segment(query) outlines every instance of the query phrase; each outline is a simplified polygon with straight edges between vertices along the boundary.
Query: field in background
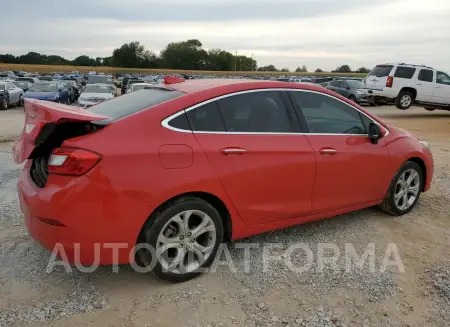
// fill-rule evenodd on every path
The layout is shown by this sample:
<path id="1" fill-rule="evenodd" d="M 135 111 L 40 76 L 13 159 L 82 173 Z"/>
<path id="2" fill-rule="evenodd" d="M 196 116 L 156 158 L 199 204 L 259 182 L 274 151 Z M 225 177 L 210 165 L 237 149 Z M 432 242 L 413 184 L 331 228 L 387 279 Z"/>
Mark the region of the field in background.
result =
<path id="1" fill-rule="evenodd" d="M 0 71 L 5 71 L 9 70 L 33 72 L 43 73 L 48 72 L 64 72 L 79 71 L 83 73 L 86 73 L 90 71 L 94 71 L 106 73 L 136 73 L 177 74 L 175 73 L 184 74 L 193 74 L 208 75 L 212 74 L 220 76 L 241 75 L 270 75 L 277 76 L 281 75 L 316 76 L 345 76 L 364 77 L 368 74 L 354 73 L 326 73 L 328 72 L 321 73 L 303 72 L 299 73 L 293 72 L 285 73 L 287 72 L 275 72 L 243 71 L 201 71 L 158 69 L 121 68 L 115 67 L 100 67 L 78 66 L 54 65 L 36 65 L 14 64 L 0 64 Z"/>

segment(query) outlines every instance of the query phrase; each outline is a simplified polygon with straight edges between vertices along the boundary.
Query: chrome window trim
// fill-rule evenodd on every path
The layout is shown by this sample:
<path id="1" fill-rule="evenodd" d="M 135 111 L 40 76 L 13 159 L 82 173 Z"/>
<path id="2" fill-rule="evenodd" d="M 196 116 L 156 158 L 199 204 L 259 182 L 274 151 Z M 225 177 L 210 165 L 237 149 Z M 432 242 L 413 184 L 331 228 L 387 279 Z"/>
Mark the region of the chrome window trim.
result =
<path id="1" fill-rule="evenodd" d="M 186 114 L 190 111 L 195 109 L 203 105 L 225 98 L 232 96 L 243 94 L 268 91 L 284 91 L 305 92 L 309 92 L 327 96 L 338 101 L 339 101 L 362 114 L 370 120 L 387 131 L 383 137 L 388 136 L 390 133 L 389 129 L 383 126 L 365 113 L 357 108 L 338 98 L 322 92 L 311 90 L 291 88 L 268 88 L 266 89 L 255 89 L 235 92 L 223 95 L 210 99 L 204 101 L 182 110 L 164 119 L 161 123 L 162 126 L 166 128 L 177 132 L 197 134 L 225 134 L 248 135 L 305 135 L 346 136 L 368 136 L 368 134 L 344 134 L 322 133 L 298 133 L 258 132 L 240 132 L 218 131 L 196 131 L 180 129 L 170 126 L 168 122 L 182 114 Z"/>

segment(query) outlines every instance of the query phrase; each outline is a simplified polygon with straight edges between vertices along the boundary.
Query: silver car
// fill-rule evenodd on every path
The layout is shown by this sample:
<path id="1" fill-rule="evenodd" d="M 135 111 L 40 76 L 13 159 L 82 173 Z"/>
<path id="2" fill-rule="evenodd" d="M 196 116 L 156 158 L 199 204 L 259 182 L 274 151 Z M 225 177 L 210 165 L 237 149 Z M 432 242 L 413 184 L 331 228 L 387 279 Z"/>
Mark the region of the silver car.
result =
<path id="1" fill-rule="evenodd" d="M 6 90 L 8 94 L 8 98 L 7 103 L 8 106 L 15 105 L 19 106 L 23 106 L 23 95 L 24 91 L 20 88 L 16 87 L 13 83 L 8 81 L 9 82 L 0 82 L 0 90 Z"/>

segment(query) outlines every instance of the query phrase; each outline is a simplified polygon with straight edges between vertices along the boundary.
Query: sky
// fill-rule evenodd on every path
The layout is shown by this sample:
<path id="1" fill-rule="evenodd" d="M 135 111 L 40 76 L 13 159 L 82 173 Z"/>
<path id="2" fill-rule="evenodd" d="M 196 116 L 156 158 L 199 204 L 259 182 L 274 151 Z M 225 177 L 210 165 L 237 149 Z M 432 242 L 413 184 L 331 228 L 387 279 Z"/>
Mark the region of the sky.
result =
<path id="1" fill-rule="evenodd" d="M 113 50 L 125 43 L 138 40 L 148 49 L 158 53 L 170 42 L 199 39 L 205 48 L 220 48 L 231 52 L 254 57 L 260 66 L 273 64 L 278 68 L 294 69 L 305 64 L 310 71 L 319 68 L 330 70 L 347 63 L 353 69 L 364 66 L 370 68 L 377 64 L 392 62 L 404 62 L 427 65 L 450 72 L 450 0 L 125 0 L 78 0 L 74 2 L 51 0 L 0 0 L 0 53 L 22 54 L 32 51 L 48 54 L 56 54 L 71 59 L 83 54 L 95 57 L 110 56 Z"/>

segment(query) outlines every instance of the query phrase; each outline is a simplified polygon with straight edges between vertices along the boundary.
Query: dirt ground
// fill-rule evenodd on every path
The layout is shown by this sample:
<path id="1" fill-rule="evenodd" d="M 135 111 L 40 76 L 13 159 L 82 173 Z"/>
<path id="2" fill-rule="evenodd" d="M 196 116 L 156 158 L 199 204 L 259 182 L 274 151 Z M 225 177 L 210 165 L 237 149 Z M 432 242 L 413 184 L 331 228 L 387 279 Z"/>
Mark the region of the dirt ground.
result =
<path id="1" fill-rule="evenodd" d="M 183 284 L 168 284 L 149 274 L 136 273 L 126 266 L 120 267 L 119 273 L 113 273 L 110 267 L 104 267 L 92 273 L 66 272 L 60 267 L 49 273 L 45 271 L 50 255 L 27 235 L 18 206 L 15 185 L 20 168 L 13 163 L 10 152 L 12 142 L 0 141 L 0 326 L 21 326 L 25 327 L 62 326 L 164 327 L 181 326 L 400 326 L 450 326 L 450 114 L 443 111 L 428 112 L 419 108 L 402 111 L 389 106 L 369 109 L 390 123 L 408 130 L 431 144 L 435 162 L 435 174 L 431 190 L 422 196 L 416 208 L 405 217 L 390 217 L 372 208 L 322 221 L 252 237 L 242 242 L 263 244 L 267 242 L 281 243 L 283 248 L 298 242 L 307 244 L 313 248 L 320 243 L 335 243 L 341 250 L 350 242 L 361 255 L 370 242 L 376 245 L 377 270 L 371 272 L 367 267 L 349 272 L 339 269 L 297 274 L 278 264 L 266 272 L 262 272 L 260 262 L 262 254 L 255 250 L 250 273 L 232 273 L 226 267 Z M 0 133 L 10 140 L 23 125 L 23 113 L 19 108 L 0 113 Z M 394 267 L 382 273 L 378 268 L 390 243 L 395 243 L 404 266 L 404 273 Z M 235 248 L 233 242 L 229 247 L 235 267 L 242 267 L 243 251 Z"/>

